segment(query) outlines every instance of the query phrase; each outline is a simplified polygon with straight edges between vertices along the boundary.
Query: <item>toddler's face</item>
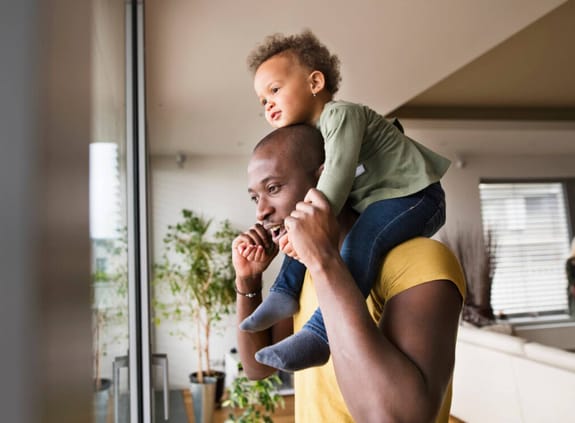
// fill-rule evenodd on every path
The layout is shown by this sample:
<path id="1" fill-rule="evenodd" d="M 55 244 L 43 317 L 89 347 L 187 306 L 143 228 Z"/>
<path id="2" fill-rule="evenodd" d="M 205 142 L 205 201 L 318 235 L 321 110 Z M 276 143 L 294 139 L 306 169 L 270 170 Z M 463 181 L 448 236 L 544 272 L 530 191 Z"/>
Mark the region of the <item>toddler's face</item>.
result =
<path id="1" fill-rule="evenodd" d="M 298 123 L 314 124 L 314 103 L 311 82 L 309 78 L 310 72 L 305 68 L 292 56 L 288 54 L 280 54 L 272 57 L 260 65 L 256 72 L 254 79 L 254 89 L 265 111 L 265 118 L 272 127 L 278 128 Z"/>

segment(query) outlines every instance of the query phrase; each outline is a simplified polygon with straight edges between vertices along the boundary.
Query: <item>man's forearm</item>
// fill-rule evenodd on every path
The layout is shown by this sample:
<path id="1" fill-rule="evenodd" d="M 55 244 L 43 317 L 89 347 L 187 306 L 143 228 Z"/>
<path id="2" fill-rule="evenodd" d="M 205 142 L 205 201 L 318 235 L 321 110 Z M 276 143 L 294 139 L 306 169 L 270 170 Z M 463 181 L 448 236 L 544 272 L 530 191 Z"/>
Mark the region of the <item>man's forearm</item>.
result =
<path id="1" fill-rule="evenodd" d="M 238 327 L 237 332 L 237 338 L 240 357 L 246 375 L 251 379 L 261 379 L 273 373 L 275 369 L 263 365 L 257 362 L 254 357 L 255 353 L 260 349 L 271 344 L 273 339 L 273 329 L 253 333 L 242 331 Z M 261 275 L 259 281 L 253 280 L 248 281 L 236 278 L 236 290 L 242 293 L 257 292 L 255 296 L 248 296 L 238 293 L 236 296 L 236 304 L 238 324 L 251 314 L 262 302 L 261 283 Z M 252 291 L 254 286 L 260 287 L 258 290 Z"/>

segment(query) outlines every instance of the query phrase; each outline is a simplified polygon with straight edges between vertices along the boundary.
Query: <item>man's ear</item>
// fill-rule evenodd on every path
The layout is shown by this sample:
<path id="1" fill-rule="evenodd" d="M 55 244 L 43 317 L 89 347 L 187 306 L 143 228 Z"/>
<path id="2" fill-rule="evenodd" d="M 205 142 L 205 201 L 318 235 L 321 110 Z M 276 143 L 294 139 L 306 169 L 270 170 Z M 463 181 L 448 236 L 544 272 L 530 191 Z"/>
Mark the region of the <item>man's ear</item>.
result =
<path id="1" fill-rule="evenodd" d="M 312 93 L 312 94 L 316 94 L 325 88 L 325 78 L 324 74 L 320 71 L 316 70 L 313 70 L 308 77 Z"/>

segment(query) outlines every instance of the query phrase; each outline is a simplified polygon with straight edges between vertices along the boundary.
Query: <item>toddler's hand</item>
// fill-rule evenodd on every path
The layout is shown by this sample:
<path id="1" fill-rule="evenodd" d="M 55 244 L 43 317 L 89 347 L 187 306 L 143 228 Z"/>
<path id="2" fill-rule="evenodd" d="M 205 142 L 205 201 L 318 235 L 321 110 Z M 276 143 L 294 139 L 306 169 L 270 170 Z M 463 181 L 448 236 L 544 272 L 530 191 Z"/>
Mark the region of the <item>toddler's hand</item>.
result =
<path id="1" fill-rule="evenodd" d="M 271 240 L 270 236 L 261 224 L 255 224 L 251 228 L 237 236 L 232 243 L 232 258 L 236 277 L 252 277 L 253 275 L 260 274 L 265 270 L 278 252 L 278 248 Z"/>
<path id="2" fill-rule="evenodd" d="M 257 245 L 244 243 L 242 243 L 237 246 L 238 253 L 248 261 L 257 262 L 263 262 L 268 259 L 265 248 L 261 245 Z"/>

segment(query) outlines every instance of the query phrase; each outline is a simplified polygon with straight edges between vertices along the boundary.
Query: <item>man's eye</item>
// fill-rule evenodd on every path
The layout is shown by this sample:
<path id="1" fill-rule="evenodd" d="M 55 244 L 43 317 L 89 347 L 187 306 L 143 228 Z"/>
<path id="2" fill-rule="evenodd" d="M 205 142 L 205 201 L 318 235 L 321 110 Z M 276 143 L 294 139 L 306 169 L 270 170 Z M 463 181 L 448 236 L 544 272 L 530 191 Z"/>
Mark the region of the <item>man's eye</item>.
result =
<path id="1" fill-rule="evenodd" d="M 256 204 L 258 203 L 258 198 L 256 196 L 252 196 L 251 195 L 250 200 Z"/>
<path id="2" fill-rule="evenodd" d="M 268 187 L 268 191 L 270 194 L 277 193 L 279 191 L 280 187 L 279 185 L 272 185 Z"/>

